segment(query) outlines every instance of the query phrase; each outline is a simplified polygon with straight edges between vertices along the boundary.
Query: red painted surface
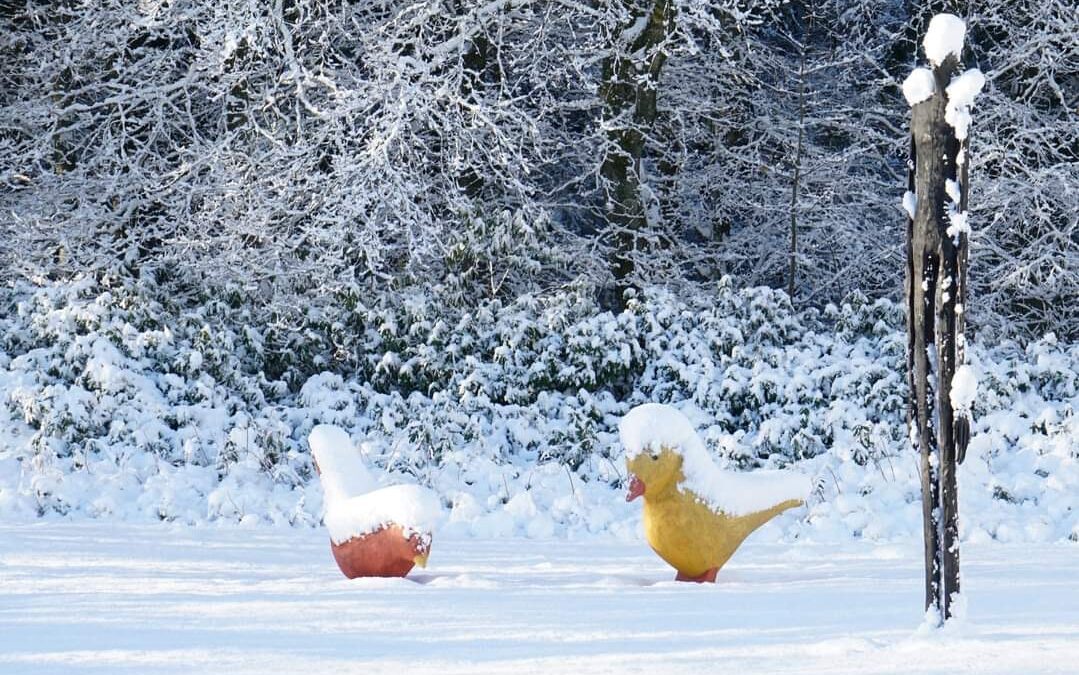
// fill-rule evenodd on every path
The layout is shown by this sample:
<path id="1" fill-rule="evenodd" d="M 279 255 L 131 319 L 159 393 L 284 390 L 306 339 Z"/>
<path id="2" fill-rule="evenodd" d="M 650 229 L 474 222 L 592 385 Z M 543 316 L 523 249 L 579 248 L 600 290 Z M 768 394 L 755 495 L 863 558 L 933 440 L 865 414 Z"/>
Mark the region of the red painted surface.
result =
<path id="1" fill-rule="evenodd" d="M 626 501 L 629 502 L 643 495 L 645 491 L 645 483 L 636 476 L 631 474 L 631 477 L 626 497 Z"/>
<path id="2" fill-rule="evenodd" d="M 427 543 L 416 533 L 406 538 L 400 526 L 391 525 L 365 535 L 351 539 L 341 544 L 336 544 L 331 541 L 331 551 L 342 573 L 350 579 L 361 577 L 405 577 L 413 567 L 417 556 L 426 556 L 430 549 L 430 535 L 426 537 Z"/>
<path id="3" fill-rule="evenodd" d="M 681 581 L 701 583 L 714 583 L 718 572 L 719 568 L 712 568 L 701 575 L 696 577 L 684 576 L 680 571 L 676 576 L 676 581 Z"/>

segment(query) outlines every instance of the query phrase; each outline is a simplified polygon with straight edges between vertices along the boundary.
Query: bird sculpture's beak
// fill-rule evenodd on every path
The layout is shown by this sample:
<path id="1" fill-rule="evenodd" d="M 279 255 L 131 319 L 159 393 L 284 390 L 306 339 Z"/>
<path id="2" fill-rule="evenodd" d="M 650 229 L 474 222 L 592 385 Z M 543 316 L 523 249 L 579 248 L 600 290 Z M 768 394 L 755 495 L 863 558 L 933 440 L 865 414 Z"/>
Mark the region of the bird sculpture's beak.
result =
<path id="1" fill-rule="evenodd" d="M 631 474 L 628 492 L 626 496 L 626 501 L 629 502 L 645 494 L 645 483 L 635 475 Z"/>
<path id="2" fill-rule="evenodd" d="M 427 552 L 422 554 L 416 555 L 413 559 L 414 564 L 422 568 L 426 568 L 427 563 L 429 554 Z"/>

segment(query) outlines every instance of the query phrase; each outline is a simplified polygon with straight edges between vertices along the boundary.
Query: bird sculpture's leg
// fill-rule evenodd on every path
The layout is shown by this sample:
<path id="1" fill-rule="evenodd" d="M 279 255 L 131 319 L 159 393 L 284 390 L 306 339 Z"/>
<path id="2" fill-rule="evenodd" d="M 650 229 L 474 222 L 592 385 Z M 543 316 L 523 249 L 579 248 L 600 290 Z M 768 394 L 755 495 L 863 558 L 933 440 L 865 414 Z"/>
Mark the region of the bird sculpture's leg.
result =
<path id="1" fill-rule="evenodd" d="M 702 583 L 714 583 L 719 569 L 718 567 L 716 568 L 712 568 L 700 575 L 695 577 L 685 575 L 681 572 L 678 572 L 676 576 L 676 581 L 680 581 Z"/>

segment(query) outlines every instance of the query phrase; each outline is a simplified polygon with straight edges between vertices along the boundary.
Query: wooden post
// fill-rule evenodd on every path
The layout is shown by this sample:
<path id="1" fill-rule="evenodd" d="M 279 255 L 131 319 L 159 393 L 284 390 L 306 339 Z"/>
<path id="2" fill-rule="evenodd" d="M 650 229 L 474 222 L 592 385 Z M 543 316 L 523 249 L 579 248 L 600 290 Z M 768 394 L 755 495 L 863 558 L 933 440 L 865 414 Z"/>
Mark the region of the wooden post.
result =
<path id="1" fill-rule="evenodd" d="M 938 47 L 932 70 L 918 69 L 903 87 L 912 108 L 911 139 L 907 205 L 909 213 L 906 284 L 908 323 L 909 422 L 911 442 L 920 452 L 925 552 L 925 606 L 943 622 L 952 617 L 952 603 L 960 589 L 958 525 L 957 467 L 964 457 L 970 429 L 966 408 L 953 410 L 952 384 L 956 370 L 964 361 L 965 302 L 967 274 L 967 125 L 957 114 L 965 115 L 972 95 L 960 88 L 947 91 L 959 66 L 959 51 L 952 51 L 942 58 Z M 952 26 L 964 27 L 957 18 L 946 15 Z M 930 52 L 931 34 L 926 37 L 926 48 Z"/>

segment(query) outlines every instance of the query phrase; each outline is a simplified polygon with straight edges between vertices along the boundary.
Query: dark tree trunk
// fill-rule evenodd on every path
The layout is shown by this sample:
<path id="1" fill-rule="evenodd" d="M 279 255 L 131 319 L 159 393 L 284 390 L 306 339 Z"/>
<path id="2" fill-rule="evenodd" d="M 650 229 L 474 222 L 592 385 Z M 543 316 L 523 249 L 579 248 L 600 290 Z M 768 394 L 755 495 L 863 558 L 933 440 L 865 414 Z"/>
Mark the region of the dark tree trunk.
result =
<path id="1" fill-rule="evenodd" d="M 797 262 L 797 206 L 801 174 L 805 123 L 806 98 L 805 85 L 806 47 L 803 43 L 801 47 L 799 66 L 799 106 L 798 133 L 794 157 L 794 165 L 792 181 L 790 209 L 790 237 L 788 283 L 788 293 L 792 306 L 795 301 Z"/>
<path id="2" fill-rule="evenodd" d="M 951 617 L 953 596 L 959 591 L 958 502 L 956 473 L 963 456 L 969 434 L 969 423 L 964 415 L 956 416 L 949 396 L 956 367 L 963 362 L 963 305 L 966 288 L 967 234 L 949 235 L 947 181 L 959 181 L 961 198 L 955 208 L 965 212 L 968 193 L 966 163 L 959 164 L 961 145 L 945 118 L 947 100 L 945 91 L 958 64 L 954 55 L 933 70 L 937 89 L 932 97 L 912 107 L 912 140 L 909 188 L 917 198 L 913 220 L 908 223 L 907 271 L 909 403 L 911 441 L 920 449 L 926 572 L 925 608 L 936 608 L 942 621 Z"/>
<path id="3" fill-rule="evenodd" d="M 647 131 L 654 126 L 657 116 L 657 83 L 667 56 L 661 45 L 672 28 L 674 10 L 672 0 L 625 0 L 631 19 L 611 40 L 612 55 L 604 61 L 600 95 L 604 108 L 607 142 L 600 173 L 604 184 L 608 228 L 613 233 L 614 245 L 610 268 L 617 286 L 614 302 L 621 307 L 623 294 L 634 271 L 634 251 L 638 249 L 646 222 L 645 203 L 641 192 L 640 166 L 644 153 Z"/>

